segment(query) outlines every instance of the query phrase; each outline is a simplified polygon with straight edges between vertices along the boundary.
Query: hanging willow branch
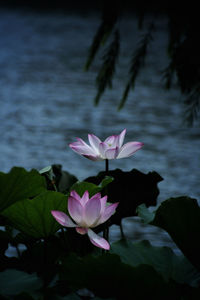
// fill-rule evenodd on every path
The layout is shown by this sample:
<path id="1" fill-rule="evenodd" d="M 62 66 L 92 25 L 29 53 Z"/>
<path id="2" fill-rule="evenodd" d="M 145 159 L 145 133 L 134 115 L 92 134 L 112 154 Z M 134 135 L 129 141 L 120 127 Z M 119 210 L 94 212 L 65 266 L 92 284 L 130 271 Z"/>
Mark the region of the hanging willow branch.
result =
<path id="1" fill-rule="evenodd" d="M 139 22 L 139 28 L 145 26 L 144 19 L 150 15 L 155 17 L 160 11 L 167 17 L 169 38 L 168 43 L 167 52 L 169 56 L 169 61 L 168 65 L 163 72 L 163 77 L 166 89 L 170 89 L 173 82 L 176 80 L 180 90 L 186 99 L 185 103 L 187 107 L 186 114 L 188 122 L 192 124 L 194 119 L 200 116 L 200 90 L 199 86 L 200 78 L 200 48 L 198 40 L 199 17 L 197 13 L 199 8 L 187 5 L 183 6 L 185 14 L 177 14 L 179 7 L 173 10 L 169 9 L 167 4 L 164 10 L 157 6 L 152 8 L 150 4 L 146 9 L 141 1 L 134 11 L 138 12 Z M 114 40 L 106 50 L 101 67 L 96 79 L 96 83 L 98 91 L 94 102 L 98 104 L 99 100 L 107 87 L 112 86 L 112 82 L 119 50 L 119 33 L 116 33 L 117 25 L 118 20 L 123 11 L 120 7 L 119 3 L 121 3 L 121 7 L 125 6 L 126 1 L 114 0 L 109 1 L 103 0 L 104 4 L 104 8 L 102 22 L 93 40 L 85 67 L 87 71 L 101 46 L 112 36 L 115 29 Z M 144 64 L 148 49 L 151 42 L 154 28 L 154 23 L 152 22 L 147 31 L 142 37 L 137 48 L 133 53 L 130 62 L 128 77 L 118 108 L 120 110 L 124 105 L 131 89 L 134 89 L 136 79 Z M 187 15 L 187 22 L 185 22 L 185 15 Z"/>
<path id="2" fill-rule="evenodd" d="M 95 35 L 89 50 L 89 52 L 85 67 L 86 72 L 90 67 L 101 45 L 104 45 L 108 38 L 112 32 L 115 25 L 117 21 L 118 15 L 118 6 L 114 6 L 114 7 L 108 2 L 105 7 L 103 11 L 102 17 L 102 21 Z"/>
<path id="3" fill-rule="evenodd" d="M 185 101 L 186 106 L 185 115 L 185 123 L 190 126 L 192 126 L 194 122 L 194 120 L 198 118 L 200 111 L 200 85 L 198 85 L 189 95 Z"/>
<path id="4" fill-rule="evenodd" d="M 168 66 L 164 69 L 163 74 L 164 87 L 168 90 L 170 89 L 172 84 L 175 71 L 175 68 L 173 62 L 170 62 Z"/>
<path id="5" fill-rule="evenodd" d="M 144 66 L 146 54 L 147 54 L 147 49 L 152 39 L 152 32 L 154 29 L 154 23 L 152 22 L 149 27 L 147 33 L 143 35 L 139 43 L 139 44 L 138 48 L 134 51 L 132 59 L 130 64 L 131 66 L 129 72 L 129 79 L 124 91 L 122 98 L 119 105 L 118 110 L 119 110 L 123 107 L 128 96 L 129 92 L 131 88 L 134 89 L 135 83 L 135 81 L 138 75 L 141 68 L 142 67 Z"/>
<path id="6" fill-rule="evenodd" d="M 99 102 L 100 98 L 104 92 L 107 87 L 113 88 L 112 87 L 112 81 L 115 70 L 116 63 L 119 53 L 119 32 L 117 29 L 114 34 L 113 40 L 109 46 L 106 50 L 102 58 L 103 62 L 96 79 L 96 83 L 98 88 L 97 94 L 95 98 L 95 104 L 96 106 Z"/>

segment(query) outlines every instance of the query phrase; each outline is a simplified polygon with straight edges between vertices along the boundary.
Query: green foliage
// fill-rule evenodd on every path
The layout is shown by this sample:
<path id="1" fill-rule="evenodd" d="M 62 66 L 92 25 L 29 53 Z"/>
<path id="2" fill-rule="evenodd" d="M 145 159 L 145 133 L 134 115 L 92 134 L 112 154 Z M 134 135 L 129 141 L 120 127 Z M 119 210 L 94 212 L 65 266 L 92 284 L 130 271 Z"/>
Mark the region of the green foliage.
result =
<path id="1" fill-rule="evenodd" d="M 154 299 L 195 300 L 200 298 L 200 244 L 199 240 L 200 232 L 200 209 L 196 200 L 188 197 L 171 198 L 165 201 L 152 213 L 146 206 L 155 205 L 159 191 L 156 184 L 163 179 L 155 172 L 144 174 L 134 169 L 129 172 L 123 172 L 119 169 L 109 172 L 107 177 L 104 171 L 82 182 L 77 181 L 75 176 L 58 167 L 48 168 L 42 171 L 43 175 L 47 172 L 48 178 L 41 175 L 35 170 L 28 172 L 21 168 L 13 168 L 8 174 L 0 173 L 0 187 L 1 218 L 4 225 L 0 231 L 0 298 L 7 300 L 35 300 L 44 299 L 53 300 L 82 299 L 80 288 L 92 292 L 95 300 L 106 299 Z M 92 197 L 97 192 L 107 193 L 109 197 L 109 202 L 120 201 L 119 210 L 116 220 L 110 222 L 108 226 L 121 221 L 123 217 L 136 215 L 136 211 L 146 224 L 157 226 L 167 231 L 184 255 L 176 255 L 169 247 L 154 247 L 147 241 L 135 243 L 127 240 L 118 241 L 112 244 L 110 252 L 103 254 L 89 242 L 87 235 L 80 235 L 72 228 L 60 230 L 60 226 L 51 215 L 51 210 L 59 210 L 67 212 L 67 201 L 70 190 L 75 190 L 82 196 L 86 189 Z M 18 257 L 8 257 L 6 252 L 10 244 L 16 248 Z M 62 180 L 63 193 L 52 190 L 51 181 L 56 179 L 56 189 Z M 25 249 L 21 249 L 20 244 L 26 245 Z M 103 229 L 97 226 L 97 232 Z M 45 177 L 47 183 L 48 190 L 46 189 Z"/>
<path id="2" fill-rule="evenodd" d="M 26 199 L 15 203 L 4 210 L 1 214 L 8 219 L 15 228 L 29 236 L 36 238 L 44 238 L 54 233 L 61 227 L 58 222 L 57 223 L 51 214 L 51 210 L 60 210 L 66 212 L 67 208 L 67 197 L 60 193 L 51 191 L 47 191 L 32 199 Z"/>
<path id="3" fill-rule="evenodd" d="M 99 184 L 99 186 L 98 184 L 99 188 L 103 189 L 107 187 L 107 185 L 111 183 L 114 179 L 112 176 L 105 176 Z"/>
<path id="4" fill-rule="evenodd" d="M 148 222 L 149 220 L 151 224 L 157 226 L 167 231 L 179 248 L 192 264 L 200 270 L 200 238 L 199 240 L 200 232 L 200 208 L 196 200 L 188 197 L 179 197 L 177 198 L 171 198 L 163 202 L 156 211 L 155 213 L 152 213 L 152 218 L 153 219 L 149 218 L 150 212 L 148 215 L 148 219 L 146 219 L 147 214 L 146 210 L 147 210 L 144 206 L 139 208 L 138 212 L 141 217 Z"/>
<path id="5" fill-rule="evenodd" d="M 78 181 L 77 177 L 70 173 L 65 170 L 62 170 L 62 166 L 60 165 L 55 164 L 53 165 L 52 166 L 53 173 L 54 175 L 54 179 L 57 191 L 64 193 L 67 193 L 70 189 L 73 184 Z"/>
<path id="6" fill-rule="evenodd" d="M 166 282 L 170 282 L 171 279 L 181 284 L 187 284 L 198 288 L 200 281 L 200 273 L 193 266 L 183 255 L 179 256 L 175 255 L 171 248 L 167 247 L 156 247 L 151 245 L 148 241 L 144 241 L 136 243 L 129 241 L 123 240 L 112 244 L 111 253 L 118 254 L 123 262 L 134 267 L 139 265 L 144 264 L 151 266 L 160 274 Z"/>
<path id="7" fill-rule="evenodd" d="M 8 248 L 8 244 L 10 241 L 11 237 L 9 233 L 5 231 L 0 230 L 0 242 L 1 240 L 0 247 L 0 255 L 4 254 L 5 250 Z"/>
<path id="8" fill-rule="evenodd" d="M 14 203 L 18 201 L 25 200 L 23 199 L 34 197 L 42 192 L 46 190 L 46 185 L 45 180 L 36 170 L 26 171 L 24 168 L 15 167 L 7 174 L 0 172 L 0 212 L 6 208 Z"/>
<path id="9" fill-rule="evenodd" d="M 109 224 L 115 224 L 120 225 L 122 218 L 136 215 L 136 209 L 139 204 L 144 203 L 148 206 L 152 206 L 156 205 L 157 195 L 158 197 L 159 192 L 157 184 L 164 179 L 156 172 L 150 172 L 145 174 L 135 169 L 128 172 L 125 172 L 119 169 L 108 171 L 108 175 L 114 178 L 114 179 L 108 186 L 106 190 L 106 195 L 108 195 L 108 201 L 112 203 L 119 202 L 119 205 L 117 209 L 115 214 L 109 219 Z M 101 172 L 96 176 L 90 177 L 85 180 L 90 182 L 98 185 L 102 181 L 105 176 L 105 172 Z"/>
<path id="10" fill-rule="evenodd" d="M 145 204 L 142 204 L 138 206 L 136 210 L 138 214 L 142 219 L 145 224 L 151 223 L 151 220 L 152 222 L 155 216 L 155 213 L 150 211 L 149 210 L 146 206 Z"/>
<path id="11" fill-rule="evenodd" d="M 0 273 L 0 295 L 9 296 L 11 296 L 19 294 L 23 292 L 26 292 L 30 294 L 37 294 L 37 292 L 42 286 L 42 281 L 38 278 L 36 274 L 30 274 L 17 270 L 11 269 L 1 272 Z"/>
<path id="12" fill-rule="evenodd" d="M 145 299 L 148 297 L 154 297 L 154 299 L 169 299 L 169 298 L 173 299 L 175 291 L 173 287 L 169 284 L 167 285 L 159 274 L 150 266 L 142 264 L 135 267 L 126 264 L 121 261 L 119 256 L 114 254 L 106 254 L 98 257 L 90 256 L 82 258 L 72 255 L 64 259 L 60 273 L 61 280 L 65 280 L 67 285 L 73 290 L 85 287 L 92 291 L 97 295 L 101 297 L 113 297 L 116 299 L 133 299 L 134 296 L 137 299 Z"/>
<path id="13" fill-rule="evenodd" d="M 70 189 L 71 191 L 74 190 L 82 197 L 83 193 L 87 190 L 88 190 L 90 197 L 94 195 L 99 192 L 100 192 L 109 184 L 113 181 L 113 178 L 110 176 L 105 176 L 98 185 L 85 181 L 81 182 L 79 181 L 72 185 Z"/>
<path id="14" fill-rule="evenodd" d="M 62 166 L 58 164 L 53 164 L 53 165 L 46 167 L 40 170 L 40 174 L 42 174 L 45 178 L 47 182 L 47 188 L 50 190 L 58 191 L 63 193 L 67 193 L 72 185 L 73 184 L 78 180 L 74 175 L 69 173 L 70 172 L 64 171 L 62 170 Z"/>

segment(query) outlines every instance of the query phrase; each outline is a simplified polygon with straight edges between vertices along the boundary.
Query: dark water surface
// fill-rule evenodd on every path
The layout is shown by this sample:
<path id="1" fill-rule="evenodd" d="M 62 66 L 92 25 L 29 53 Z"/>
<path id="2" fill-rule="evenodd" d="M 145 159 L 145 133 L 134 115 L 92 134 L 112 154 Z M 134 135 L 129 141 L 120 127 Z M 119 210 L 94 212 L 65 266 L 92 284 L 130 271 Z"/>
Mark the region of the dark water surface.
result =
<path id="1" fill-rule="evenodd" d="M 93 14 L 41 14 L 36 12 L 5 10 L 0 10 L 0 163 L 0 171 L 8 172 L 12 166 L 22 166 L 27 169 L 35 168 L 40 169 L 54 163 L 62 164 L 64 169 L 76 175 L 79 179 L 83 179 L 104 169 L 104 163 L 90 161 L 74 153 L 67 145 L 77 137 L 87 139 L 87 133 L 93 133 L 103 139 L 110 135 L 120 133 L 122 129 L 127 128 L 127 134 L 125 142 L 136 140 L 142 142 L 146 145 L 131 158 L 111 161 L 110 169 L 120 168 L 124 170 L 130 170 L 136 168 L 143 172 L 156 171 L 165 179 L 159 185 L 160 191 L 159 202 L 171 196 L 189 195 L 196 198 L 200 196 L 199 180 L 200 176 L 199 151 L 200 147 L 200 132 L 198 127 L 188 128 L 183 125 L 183 108 L 180 94 L 175 86 L 168 92 L 163 90 L 161 78 L 163 68 L 167 66 L 168 61 L 165 50 L 167 40 L 166 21 L 161 18 L 157 20 L 157 29 L 144 70 L 139 77 L 134 92 L 131 93 L 123 110 L 117 113 L 117 107 L 127 79 L 127 69 L 130 58 L 128 54 L 136 45 L 139 35 L 137 29 L 137 23 L 134 17 L 127 17 L 120 24 L 123 44 L 121 48 L 121 54 L 115 80 L 111 91 L 106 92 L 98 107 L 93 107 L 93 101 L 96 91 L 94 83 L 99 61 L 95 62 L 89 72 L 83 71 L 89 47 L 100 21 L 100 16 Z M 128 220 L 124 226 L 128 228 L 132 220 Z"/>

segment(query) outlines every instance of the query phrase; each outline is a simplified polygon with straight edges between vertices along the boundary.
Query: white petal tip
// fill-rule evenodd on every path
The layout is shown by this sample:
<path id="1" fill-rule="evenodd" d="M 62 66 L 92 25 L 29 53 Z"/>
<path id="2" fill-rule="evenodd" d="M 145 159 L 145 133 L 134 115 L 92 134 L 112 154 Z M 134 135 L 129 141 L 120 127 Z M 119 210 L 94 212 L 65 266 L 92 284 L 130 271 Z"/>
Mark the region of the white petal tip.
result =
<path id="1" fill-rule="evenodd" d="M 108 242 L 103 238 L 99 236 L 94 232 L 90 229 L 88 229 L 88 235 L 91 242 L 91 243 L 97 247 L 101 248 L 105 250 L 110 250 L 110 246 Z"/>

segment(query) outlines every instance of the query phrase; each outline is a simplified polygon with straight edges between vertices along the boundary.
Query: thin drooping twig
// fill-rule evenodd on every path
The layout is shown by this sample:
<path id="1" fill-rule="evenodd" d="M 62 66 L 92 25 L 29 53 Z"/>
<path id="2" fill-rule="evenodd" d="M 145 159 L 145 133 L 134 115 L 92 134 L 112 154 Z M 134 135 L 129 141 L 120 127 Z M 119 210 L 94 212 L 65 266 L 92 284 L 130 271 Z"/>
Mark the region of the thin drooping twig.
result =
<path id="1" fill-rule="evenodd" d="M 154 29 L 154 22 L 151 22 L 147 31 L 142 37 L 139 43 L 139 44 L 138 48 L 134 51 L 130 66 L 129 75 L 129 79 L 125 88 L 122 98 L 118 107 L 118 111 L 119 110 L 123 107 L 128 96 L 129 92 L 131 88 L 133 89 L 135 85 L 135 81 L 138 75 L 141 68 L 144 64 L 147 52 L 147 49 L 149 45 L 152 40 L 152 32 Z"/>
<path id="2" fill-rule="evenodd" d="M 119 53 L 119 32 L 117 29 L 114 34 L 113 40 L 106 50 L 102 58 L 103 62 L 103 63 L 98 73 L 96 80 L 96 84 L 98 89 L 97 94 L 95 98 L 95 104 L 96 106 L 99 102 L 100 98 L 104 92 L 107 87 L 112 87 L 112 82 L 113 76 L 115 72 L 115 68 L 117 60 Z"/>
<path id="3" fill-rule="evenodd" d="M 116 2 L 114 6 L 113 7 L 112 2 L 107 2 L 106 1 L 105 6 L 102 13 L 102 20 L 100 25 L 95 35 L 89 50 L 89 53 L 85 67 L 86 72 L 90 67 L 95 57 L 101 46 L 105 44 L 108 38 L 112 32 L 114 28 L 118 18 L 118 6 Z"/>

